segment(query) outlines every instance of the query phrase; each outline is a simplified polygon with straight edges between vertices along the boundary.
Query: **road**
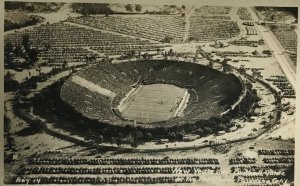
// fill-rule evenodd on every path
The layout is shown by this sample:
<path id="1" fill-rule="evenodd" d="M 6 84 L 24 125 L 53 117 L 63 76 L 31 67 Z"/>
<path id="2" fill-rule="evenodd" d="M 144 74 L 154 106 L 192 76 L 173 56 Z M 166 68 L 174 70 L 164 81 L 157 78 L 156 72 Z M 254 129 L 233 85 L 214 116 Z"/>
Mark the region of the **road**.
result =
<path id="1" fill-rule="evenodd" d="M 185 28 L 185 34 L 183 38 L 184 41 L 188 42 L 189 37 L 190 23 L 190 18 L 193 14 L 194 16 L 194 8 L 195 8 L 193 5 L 192 7 L 185 15 L 185 23 L 186 21 Z"/>
<path id="2" fill-rule="evenodd" d="M 268 45 L 271 50 L 275 52 L 273 53 L 277 60 L 282 70 L 295 91 L 296 91 L 296 67 L 292 61 L 287 54 L 284 53 L 284 49 L 277 39 L 270 30 L 267 30 L 264 26 L 255 24 L 255 27 L 260 33 Z M 253 9 L 249 8 L 248 9 L 251 14 L 253 21 L 255 22 L 259 21 L 259 20 Z"/>
<path id="3" fill-rule="evenodd" d="M 44 21 L 41 22 L 34 25 L 25 27 L 18 29 L 11 30 L 4 32 L 5 35 L 10 34 L 17 32 L 21 32 L 25 30 L 29 30 L 39 26 L 42 24 L 46 24 L 48 21 L 50 25 L 51 24 L 62 21 L 66 20 L 69 17 L 76 17 L 82 15 L 71 11 L 71 4 L 69 3 L 65 3 L 57 12 L 43 13 L 28 13 L 28 15 L 36 15 L 45 18 Z"/>

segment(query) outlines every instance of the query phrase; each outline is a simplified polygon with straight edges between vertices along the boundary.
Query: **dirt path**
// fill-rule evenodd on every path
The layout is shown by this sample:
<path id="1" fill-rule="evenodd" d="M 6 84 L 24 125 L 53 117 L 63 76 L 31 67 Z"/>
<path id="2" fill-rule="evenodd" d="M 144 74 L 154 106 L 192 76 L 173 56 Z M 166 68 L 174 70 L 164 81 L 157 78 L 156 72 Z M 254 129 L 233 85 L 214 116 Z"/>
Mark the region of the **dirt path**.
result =
<path id="1" fill-rule="evenodd" d="M 194 13 L 195 6 L 193 6 L 185 15 L 185 24 L 186 22 L 185 27 L 185 34 L 183 38 L 183 41 L 188 42 L 189 35 L 190 25 L 190 17 L 195 14 Z"/>

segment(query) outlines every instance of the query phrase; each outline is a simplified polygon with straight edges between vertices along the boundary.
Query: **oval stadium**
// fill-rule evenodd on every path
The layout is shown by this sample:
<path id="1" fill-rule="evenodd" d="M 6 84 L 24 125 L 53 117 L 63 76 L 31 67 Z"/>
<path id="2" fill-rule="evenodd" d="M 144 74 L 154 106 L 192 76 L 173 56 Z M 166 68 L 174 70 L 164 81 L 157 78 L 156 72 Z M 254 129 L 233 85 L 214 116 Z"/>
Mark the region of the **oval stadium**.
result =
<path id="1" fill-rule="evenodd" d="M 114 64 L 105 62 L 86 68 L 76 73 L 67 80 L 62 87 L 60 95 L 62 100 L 73 107 L 76 111 L 91 119 L 95 119 L 101 122 L 122 126 L 128 125 L 139 126 L 145 128 L 170 127 L 197 122 L 197 121 L 219 116 L 233 105 L 238 99 L 242 91 L 242 83 L 234 74 L 225 74 L 214 69 L 202 65 L 183 62 L 164 60 L 142 60 L 140 61 L 118 63 Z"/>

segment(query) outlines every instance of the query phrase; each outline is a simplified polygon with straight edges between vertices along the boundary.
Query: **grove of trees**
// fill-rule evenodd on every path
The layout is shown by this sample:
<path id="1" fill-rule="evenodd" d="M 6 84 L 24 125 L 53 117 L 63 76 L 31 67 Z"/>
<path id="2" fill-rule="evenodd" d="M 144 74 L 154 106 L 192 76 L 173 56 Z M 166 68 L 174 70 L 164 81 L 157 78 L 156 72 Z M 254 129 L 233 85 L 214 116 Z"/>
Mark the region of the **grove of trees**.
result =
<path id="1" fill-rule="evenodd" d="M 73 3 L 72 6 L 73 11 L 82 14 L 83 16 L 87 16 L 95 14 L 103 14 L 107 15 L 112 14 L 114 13 L 109 6 L 109 4 L 90 3 Z"/>
<path id="2" fill-rule="evenodd" d="M 34 25 L 44 20 L 45 19 L 39 16 L 33 15 L 32 15 L 30 16 L 29 16 L 28 20 L 24 22 L 20 23 L 14 22 L 10 20 L 6 19 L 4 21 L 4 31 L 7 31 L 16 29 L 20 29 L 20 28 Z"/>
<path id="3" fill-rule="evenodd" d="M 8 41 L 9 42 L 5 42 L 4 49 L 4 63 L 8 68 L 12 68 L 19 67 L 24 68 L 35 65 L 38 60 L 38 50 L 34 48 L 31 47 L 30 41 L 30 37 L 27 33 L 22 36 L 22 40 L 21 44 L 16 44 L 18 45 L 14 46 Z M 21 62 L 15 59 L 21 59 L 25 60 L 25 62 Z"/>

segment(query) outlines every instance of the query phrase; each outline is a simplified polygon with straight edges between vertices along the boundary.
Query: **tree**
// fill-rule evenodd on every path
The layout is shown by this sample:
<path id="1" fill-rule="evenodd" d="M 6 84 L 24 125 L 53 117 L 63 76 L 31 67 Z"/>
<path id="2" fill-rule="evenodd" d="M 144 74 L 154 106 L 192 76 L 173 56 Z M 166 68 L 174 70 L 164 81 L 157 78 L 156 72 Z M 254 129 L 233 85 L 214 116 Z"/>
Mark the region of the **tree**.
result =
<path id="1" fill-rule="evenodd" d="M 37 62 L 38 58 L 38 51 L 35 49 L 30 49 L 27 51 L 28 55 L 29 62 L 32 66 L 33 65 Z"/>
<path id="2" fill-rule="evenodd" d="M 117 138 L 118 138 L 122 139 L 124 136 L 122 132 L 118 132 Z"/>
<path id="3" fill-rule="evenodd" d="M 107 9 L 106 10 L 105 8 L 104 13 L 107 18 L 111 12 L 111 10 Z"/>
<path id="4" fill-rule="evenodd" d="M 201 135 L 204 133 L 203 129 L 199 128 L 196 130 L 196 134 Z"/>
<path id="5" fill-rule="evenodd" d="M 159 54 L 161 50 L 159 47 L 157 50 L 157 54 Z"/>
<path id="6" fill-rule="evenodd" d="M 26 51 L 27 53 L 30 48 L 30 36 L 28 34 L 24 34 L 22 37 L 22 44 L 24 48 Z"/>
<path id="7" fill-rule="evenodd" d="M 152 134 L 149 132 L 147 132 L 145 136 L 148 140 L 152 140 L 153 138 Z"/>
<path id="8" fill-rule="evenodd" d="M 182 9 L 185 10 L 186 6 L 185 8 L 185 5 L 182 5 Z"/>
<path id="9" fill-rule="evenodd" d="M 102 142 L 103 144 L 104 139 L 102 135 L 99 135 L 97 139 L 97 142 L 101 144 Z"/>
<path id="10" fill-rule="evenodd" d="M 85 59 L 87 64 L 90 63 L 90 57 L 87 53 L 85 56 Z"/>
<path id="11" fill-rule="evenodd" d="M 111 139 L 110 139 L 112 144 L 115 144 L 116 142 L 116 138 L 115 137 L 111 137 Z"/>
<path id="12" fill-rule="evenodd" d="M 73 3 L 72 6 L 73 11 L 82 14 L 84 16 L 89 16 L 91 14 L 105 14 L 107 17 L 109 14 L 113 14 L 113 12 L 109 6 L 109 4 L 101 3 Z"/>
<path id="13" fill-rule="evenodd" d="M 214 60 L 210 60 L 209 63 L 209 65 L 208 66 L 212 68 L 214 67 L 215 60 L 214 62 Z"/>
<path id="14" fill-rule="evenodd" d="M 62 65 L 62 69 L 65 70 L 67 68 L 68 64 L 66 60 L 65 60 Z"/>
<path id="15" fill-rule="evenodd" d="M 169 50 L 169 56 L 173 56 L 174 54 L 174 52 L 172 48 Z"/>
<path id="16" fill-rule="evenodd" d="M 120 146 L 122 142 L 121 138 L 118 137 L 116 140 L 116 142 L 117 146 Z"/>
<path id="17" fill-rule="evenodd" d="M 44 48 L 45 46 L 45 50 L 48 51 L 51 47 L 50 43 L 46 42 Z"/>
<path id="18" fill-rule="evenodd" d="M 14 76 L 16 76 L 8 71 L 5 75 L 4 78 L 4 90 L 5 92 L 10 91 L 15 91 L 18 87 L 19 89 L 19 84 L 15 79 L 14 81 Z"/>
<path id="19" fill-rule="evenodd" d="M 143 133 L 141 131 L 137 130 L 136 132 L 135 130 L 134 137 L 138 140 L 144 137 Z"/>
<path id="20" fill-rule="evenodd" d="M 130 54 L 130 57 L 134 57 L 136 53 L 135 50 L 132 50 Z"/>
<path id="21" fill-rule="evenodd" d="M 23 57 L 23 51 L 22 46 L 18 44 L 15 48 L 14 51 L 13 51 L 17 58 L 18 57 Z"/>
<path id="22" fill-rule="evenodd" d="M 210 134 L 214 131 L 209 127 L 204 127 L 204 129 L 205 133 Z"/>
<path id="23" fill-rule="evenodd" d="M 226 128 L 227 128 L 225 124 L 219 124 L 218 127 L 219 130 L 226 130 Z"/>
<path id="24" fill-rule="evenodd" d="M 128 11 L 132 12 L 133 10 L 132 5 L 131 4 L 127 4 L 125 7 L 126 11 Z"/>
<path id="25" fill-rule="evenodd" d="M 293 30 L 297 29 L 297 26 L 296 25 L 292 25 L 291 24 L 290 29 Z"/>
<path id="26" fill-rule="evenodd" d="M 15 74 L 14 74 L 9 71 L 8 70 L 4 77 L 4 80 L 7 81 L 12 80 L 14 78 Z"/>
<path id="27" fill-rule="evenodd" d="M 135 7 L 135 9 L 137 12 L 141 12 L 142 8 L 143 7 L 139 4 L 138 3 Z"/>
<path id="28" fill-rule="evenodd" d="M 13 44 L 12 46 L 11 42 L 6 42 L 4 48 L 5 55 L 7 53 L 12 53 L 13 51 Z"/>
<path id="29" fill-rule="evenodd" d="M 6 42 L 4 48 L 4 63 L 7 64 L 11 64 L 12 60 L 12 56 L 11 54 L 13 51 L 13 46 L 10 42 Z"/>
<path id="30" fill-rule="evenodd" d="M 162 41 L 162 42 L 169 43 L 170 43 L 173 38 L 170 36 L 165 36 L 165 37 Z"/>
<path id="31" fill-rule="evenodd" d="M 289 181 L 293 181 L 295 177 L 294 178 L 295 174 L 294 167 L 294 162 L 291 167 L 290 165 L 284 172 L 285 174 L 285 178 L 289 180 Z"/>

